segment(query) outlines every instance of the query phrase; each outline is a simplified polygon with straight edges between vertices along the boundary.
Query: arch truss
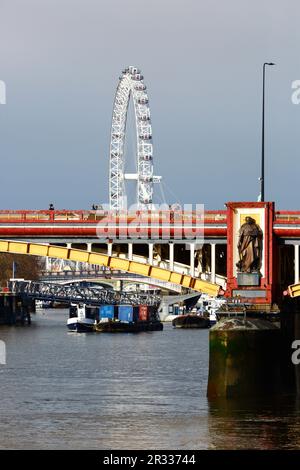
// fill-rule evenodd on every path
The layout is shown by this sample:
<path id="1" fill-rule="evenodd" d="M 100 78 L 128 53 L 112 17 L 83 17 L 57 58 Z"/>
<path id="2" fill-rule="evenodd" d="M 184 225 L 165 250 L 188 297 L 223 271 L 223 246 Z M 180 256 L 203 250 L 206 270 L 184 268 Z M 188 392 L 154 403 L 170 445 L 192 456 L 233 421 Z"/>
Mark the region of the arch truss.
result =
<path id="1" fill-rule="evenodd" d="M 141 209 L 151 209 L 153 198 L 153 183 L 160 182 L 161 177 L 153 175 L 153 156 L 152 133 L 149 102 L 146 86 L 143 81 L 143 77 L 139 69 L 130 65 L 121 74 L 115 97 L 112 119 L 110 150 L 110 174 L 109 178 L 110 208 L 116 210 L 125 209 L 126 199 L 125 180 L 137 180 L 137 206 Z M 126 127 L 127 117 L 130 97 L 132 97 L 135 117 L 136 137 L 137 144 L 136 173 L 130 174 L 124 174 L 124 168 L 125 160 L 124 155 Z"/>

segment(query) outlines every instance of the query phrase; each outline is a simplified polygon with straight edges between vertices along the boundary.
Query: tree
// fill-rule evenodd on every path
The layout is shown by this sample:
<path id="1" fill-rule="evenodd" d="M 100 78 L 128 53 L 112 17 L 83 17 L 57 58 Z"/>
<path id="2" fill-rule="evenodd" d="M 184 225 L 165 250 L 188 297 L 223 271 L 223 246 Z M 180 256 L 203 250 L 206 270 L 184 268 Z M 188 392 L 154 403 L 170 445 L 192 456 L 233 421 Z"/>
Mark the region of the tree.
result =
<path id="1" fill-rule="evenodd" d="M 2 253 L 0 256 L 0 284 L 5 287 L 7 282 L 13 275 L 13 262 L 15 262 L 16 269 L 15 276 L 18 278 L 23 278 L 27 280 L 35 280 L 39 279 L 40 275 L 41 267 L 41 260 L 39 257 L 24 255 L 14 254 L 10 254 Z"/>

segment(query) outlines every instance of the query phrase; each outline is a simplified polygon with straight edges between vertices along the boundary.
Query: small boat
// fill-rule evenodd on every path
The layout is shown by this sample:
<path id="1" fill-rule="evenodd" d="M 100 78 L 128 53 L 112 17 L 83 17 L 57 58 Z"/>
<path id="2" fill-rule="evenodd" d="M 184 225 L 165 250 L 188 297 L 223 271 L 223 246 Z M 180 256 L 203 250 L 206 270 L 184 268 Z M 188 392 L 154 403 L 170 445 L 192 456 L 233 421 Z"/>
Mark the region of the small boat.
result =
<path id="1" fill-rule="evenodd" d="M 191 314 L 178 315 L 172 322 L 173 328 L 197 328 L 202 329 L 209 328 L 210 326 L 210 322 L 209 318 L 196 314 Z"/>
<path id="2" fill-rule="evenodd" d="M 217 309 L 211 309 L 211 310 L 209 314 L 210 326 L 211 326 L 215 325 L 217 321 L 216 312 Z"/>
<path id="3" fill-rule="evenodd" d="M 221 307 L 223 305 L 227 303 L 227 300 L 222 297 L 223 298 L 218 298 L 209 296 L 202 294 L 202 295 L 197 304 L 202 311 L 205 315 L 209 316 L 210 322 L 210 326 L 213 326 L 217 321 L 216 313 Z"/>
<path id="4" fill-rule="evenodd" d="M 96 320 L 95 315 L 95 308 L 89 307 L 84 304 L 71 304 L 69 312 L 69 318 L 67 321 L 67 326 L 69 330 L 76 332 L 90 332 L 94 331 L 95 324 Z"/>
<path id="5" fill-rule="evenodd" d="M 39 300 L 35 300 L 35 306 L 36 310 L 46 309 L 51 308 L 51 302 L 49 301 Z"/>

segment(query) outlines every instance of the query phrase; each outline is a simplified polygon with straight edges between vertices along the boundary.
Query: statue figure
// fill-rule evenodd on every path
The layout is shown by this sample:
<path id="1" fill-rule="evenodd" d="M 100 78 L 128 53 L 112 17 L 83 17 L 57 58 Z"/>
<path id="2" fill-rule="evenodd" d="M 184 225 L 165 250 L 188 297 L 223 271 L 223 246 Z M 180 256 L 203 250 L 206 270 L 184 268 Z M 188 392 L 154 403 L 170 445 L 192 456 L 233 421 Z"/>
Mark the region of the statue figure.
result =
<path id="1" fill-rule="evenodd" d="M 168 257 L 168 252 L 167 254 L 168 246 L 167 244 L 154 244 L 153 247 L 153 258 L 156 262 L 157 266 L 162 267 L 160 266 L 164 267 L 166 260 Z"/>
<path id="2" fill-rule="evenodd" d="M 263 234 L 261 229 L 254 219 L 248 216 L 245 220 L 245 223 L 240 227 L 239 234 L 238 248 L 239 254 L 239 261 L 237 264 L 237 268 L 242 272 L 250 273 L 253 272 L 259 272 L 261 266 L 262 244 L 262 238 Z"/>
<path id="3" fill-rule="evenodd" d="M 208 246 L 204 244 L 201 248 L 195 250 L 194 258 L 195 262 L 194 265 L 200 274 L 205 273 L 210 271 L 209 260 Z"/>

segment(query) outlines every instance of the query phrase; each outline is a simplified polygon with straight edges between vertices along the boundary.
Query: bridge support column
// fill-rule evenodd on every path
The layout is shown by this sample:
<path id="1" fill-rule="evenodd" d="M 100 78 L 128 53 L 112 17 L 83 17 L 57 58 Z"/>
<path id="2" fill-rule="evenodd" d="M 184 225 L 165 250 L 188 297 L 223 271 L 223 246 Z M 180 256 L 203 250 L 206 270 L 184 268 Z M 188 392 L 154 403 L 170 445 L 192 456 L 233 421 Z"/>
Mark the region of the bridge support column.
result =
<path id="1" fill-rule="evenodd" d="M 71 244 L 70 242 L 66 244 L 66 247 L 69 249 L 73 248 L 72 247 L 72 242 Z M 78 264 L 76 261 L 75 270 L 76 271 L 80 270 L 78 268 Z M 62 265 L 61 263 L 60 268 L 62 271 Z"/>
<path id="2" fill-rule="evenodd" d="M 190 245 L 190 275 L 193 276 L 194 276 L 194 263 L 195 249 L 195 245 L 196 244 L 192 243 Z"/>
<path id="3" fill-rule="evenodd" d="M 216 245 L 215 243 L 211 243 L 211 282 L 214 283 L 216 282 Z"/>
<path id="4" fill-rule="evenodd" d="M 50 257 L 46 257 L 46 259 L 45 268 L 47 272 L 50 272 L 52 267 L 51 259 Z"/>
<path id="5" fill-rule="evenodd" d="M 148 261 L 150 265 L 151 264 L 152 266 L 153 262 L 153 244 L 151 243 L 149 243 L 149 257 Z"/>
<path id="6" fill-rule="evenodd" d="M 131 262 L 133 258 L 133 245 L 132 243 L 128 243 L 128 258 Z"/>
<path id="7" fill-rule="evenodd" d="M 109 242 L 107 244 L 107 254 L 108 256 L 112 256 L 112 244 L 113 243 Z"/>
<path id="8" fill-rule="evenodd" d="M 279 346 L 281 341 L 281 330 L 268 320 L 251 318 L 223 318 L 209 332 L 209 374 L 207 394 L 209 399 L 215 399 L 219 397 L 228 398 L 263 397 L 270 394 L 277 394 L 281 393 L 280 362 Z"/>
<path id="9" fill-rule="evenodd" d="M 297 283 L 299 282 L 299 245 L 297 244 L 295 245 L 294 246 L 294 282 Z"/>
<path id="10" fill-rule="evenodd" d="M 173 243 L 169 243 L 169 261 L 170 265 L 169 268 L 172 272 L 174 269 L 174 245 Z"/>

